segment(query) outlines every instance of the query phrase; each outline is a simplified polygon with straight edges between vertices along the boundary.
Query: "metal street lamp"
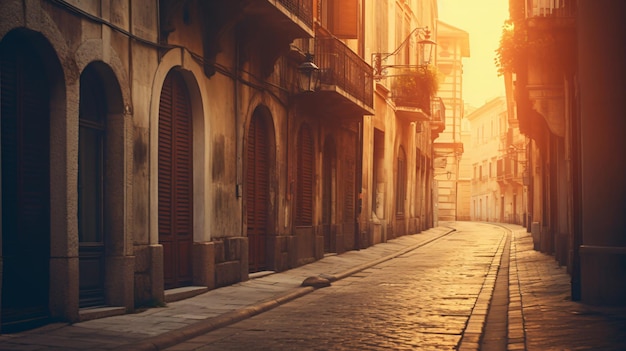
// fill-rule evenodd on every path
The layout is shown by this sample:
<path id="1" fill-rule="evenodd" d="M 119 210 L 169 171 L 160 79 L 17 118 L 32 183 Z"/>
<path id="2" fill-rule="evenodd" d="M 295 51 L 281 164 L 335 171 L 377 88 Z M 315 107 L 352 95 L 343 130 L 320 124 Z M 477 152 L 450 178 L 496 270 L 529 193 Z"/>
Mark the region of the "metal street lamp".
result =
<path id="1" fill-rule="evenodd" d="M 372 56 L 375 79 L 379 80 L 388 74 L 387 73 L 386 68 L 414 68 L 430 64 L 432 56 L 433 49 L 436 44 L 437 43 L 430 38 L 430 31 L 427 25 L 426 27 L 418 27 L 412 30 L 399 46 L 391 53 L 373 53 Z M 417 41 L 417 44 L 423 48 L 423 52 L 422 65 L 384 65 L 381 63 L 391 56 L 397 55 L 403 47 L 409 43 L 412 36 L 421 32 L 423 33 L 423 38 Z"/>
<path id="2" fill-rule="evenodd" d="M 313 55 L 307 52 L 306 56 L 305 61 L 301 63 L 298 67 L 299 74 L 298 78 L 299 88 L 301 92 L 314 92 L 316 88 L 319 74 L 319 68 L 313 61 Z"/>

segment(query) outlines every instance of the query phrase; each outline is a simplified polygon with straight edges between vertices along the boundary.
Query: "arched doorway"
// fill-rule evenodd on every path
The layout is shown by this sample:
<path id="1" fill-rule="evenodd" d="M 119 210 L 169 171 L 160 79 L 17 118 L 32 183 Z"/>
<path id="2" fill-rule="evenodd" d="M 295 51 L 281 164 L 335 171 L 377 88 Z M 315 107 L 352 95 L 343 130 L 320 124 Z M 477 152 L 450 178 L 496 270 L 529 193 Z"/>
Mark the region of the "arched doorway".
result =
<path id="1" fill-rule="evenodd" d="M 104 202 L 104 176 L 106 120 L 107 103 L 102 81 L 93 65 L 87 67 L 81 75 L 80 82 L 78 177 L 79 281 L 79 307 L 87 307 L 105 305 L 104 282 L 105 267 Z"/>
<path id="2" fill-rule="evenodd" d="M 167 76 L 164 83 L 160 99 L 158 137 L 158 216 L 159 242 L 163 247 L 164 264 L 163 262 L 165 289 L 192 285 L 193 206 L 193 154 L 192 145 L 193 139 L 191 109 L 189 93 L 182 75 L 176 71 L 171 71 Z"/>
<path id="3" fill-rule="evenodd" d="M 250 121 L 247 139 L 246 164 L 246 182 L 245 186 L 246 198 L 246 221 L 249 250 L 249 272 L 259 272 L 270 268 L 269 235 L 271 219 L 270 200 L 270 172 L 272 160 L 271 133 L 268 118 L 262 109 L 257 108 Z"/>
<path id="4" fill-rule="evenodd" d="M 124 150 L 128 147 L 127 142 L 122 93 L 114 71 L 102 61 L 95 61 L 86 66 L 80 76 L 80 89 L 78 151 L 78 179 L 77 190 L 78 202 L 79 304 L 80 308 L 107 305 L 126 305 L 132 297 L 124 293 L 125 286 L 131 284 L 125 272 L 131 267 L 124 268 L 119 266 L 120 258 L 125 257 L 125 245 L 122 245 L 126 238 L 125 206 L 128 177 L 125 173 L 127 168 Z"/>
<path id="5" fill-rule="evenodd" d="M 50 108 L 49 85 L 46 72 L 37 52 L 26 44 L 24 38 L 7 35 L 0 45 L 1 99 L 1 149 L 2 237 L 2 332 L 8 332 L 33 327 L 47 322 L 49 315 L 50 204 Z"/>

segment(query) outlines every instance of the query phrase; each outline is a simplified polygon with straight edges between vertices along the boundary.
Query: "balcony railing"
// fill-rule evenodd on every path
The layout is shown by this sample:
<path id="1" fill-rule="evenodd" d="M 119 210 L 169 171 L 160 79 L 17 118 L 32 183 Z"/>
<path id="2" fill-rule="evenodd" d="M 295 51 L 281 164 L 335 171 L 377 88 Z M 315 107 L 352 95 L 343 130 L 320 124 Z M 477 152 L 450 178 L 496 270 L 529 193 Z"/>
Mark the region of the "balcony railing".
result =
<path id="1" fill-rule="evenodd" d="M 317 37 L 315 41 L 315 61 L 320 69 L 320 83 L 323 85 L 336 86 L 369 108 L 373 108 L 373 71 L 371 66 L 342 42 L 340 40 L 330 37 Z"/>
<path id="2" fill-rule="evenodd" d="M 576 13 L 576 0 L 526 0 L 526 18 L 545 17 L 556 17 L 567 18 L 574 17 Z"/>
<path id="3" fill-rule="evenodd" d="M 445 105 L 440 97 L 432 97 L 431 100 L 431 121 L 437 123 L 445 123 Z"/>
<path id="4" fill-rule="evenodd" d="M 313 0 L 278 0 L 278 2 L 302 21 L 306 24 L 311 27 L 313 23 Z"/>

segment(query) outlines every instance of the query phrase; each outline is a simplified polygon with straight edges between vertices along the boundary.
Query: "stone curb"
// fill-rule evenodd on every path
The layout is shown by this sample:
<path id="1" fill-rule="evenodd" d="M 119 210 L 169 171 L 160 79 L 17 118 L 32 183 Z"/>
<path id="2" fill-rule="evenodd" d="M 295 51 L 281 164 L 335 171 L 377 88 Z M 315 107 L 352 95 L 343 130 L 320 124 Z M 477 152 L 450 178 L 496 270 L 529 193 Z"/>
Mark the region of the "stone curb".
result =
<path id="1" fill-rule="evenodd" d="M 508 233 L 501 238 L 501 239 L 484 280 L 469 318 L 465 329 L 462 334 L 458 347 L 458 351 L 475 351 L 480 350 L 481 342 L 481 336 L 483 335 L 490 304 L 495 287 L 495 282 L 500 266 L 507 240 Z M 511 232 L 509 228 L 503 227 L 502 228 Z"/>
<path id="2" fill-rule="evenodd" d="M 194 323 L 185 327 L 167 332 L 157 336 L 147 338 L 138 342 L 120 346 L 118 350 L 128 351 L 132 350 L 145 351 L 162 350 L 206 333 L 235 323 L 272 309 L 295 299 L 306 295 L 316 290 L 315 288 L 308 286 L 295 288 L 285 293 L 261 302 L 211 318 Z M 340 280 L 371 267 L 391 259 L 395 258 L 441 238 L 457 230 L 448 226 L 448 230 L 433 238 L 404 248 L 392 254 L 362 264 L 335 275 L 324 275 L 322 276 L 332 282 Z"/>
<path id="3" fill-rule="evenodd" d="M 330 280 L 331 282 L 345 278 L 357 273 L 366 269 L 402 255 L 414 250 L 422 246 L 426 245 L 447 235 L 457 230 L 456 229 L 448 227 L 448 230 L 444 232 L 440 235 L 429 240 L 412 245 L 407 247 L 387 256 L 359 265 L 340 273 L 333 276 L 328 276 L 324 275 L 324 277 Z"/>
<path id="4" fill-rule="evenodd" d="M 232 324 L 269 310 L 314 291 L 314 287 L 298 287 L 276 297 L 258 303 L 189 325 L 179 329 L 167 332 L 163 334 L 145 339 L 136 343 L 121 346 L 118 350 L 161 350 L 175 345 L 186 340 L 199 336 L 206 333 Z"/>

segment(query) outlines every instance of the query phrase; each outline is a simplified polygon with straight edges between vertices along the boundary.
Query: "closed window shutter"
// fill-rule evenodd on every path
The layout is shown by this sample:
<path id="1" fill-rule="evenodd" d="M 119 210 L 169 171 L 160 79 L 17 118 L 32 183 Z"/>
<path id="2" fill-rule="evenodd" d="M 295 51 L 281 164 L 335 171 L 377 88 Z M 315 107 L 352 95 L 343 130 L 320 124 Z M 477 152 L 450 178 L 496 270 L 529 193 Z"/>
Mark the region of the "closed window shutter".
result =
<path id="1" fill-rule="evenodd" d="M 356 159 L 357 155 L 356 150 L 356 136 L 353 132 L 345 136 L 347 142 L 344 146 L 344 153 L 345 157 L 343 162 L 344 170 L 344 222 L 351 222 L 355 217 L 355 203 L 356 167 Z"/>
<path id="2" fill-rule="evenodd" d="M 172 87 L 171 80 L 167 80 L 164 84 L 161 95 L 159 117 L 159 135 L 158 164 L 158 180 L 159 200 L 158 213 L 159 235 L 169 235 L 172 231 L 171 224 L 172 210 L 172 198 L 170 189 L 172 185 L 172 166 L 171 162 L 172 148 Z"/>
<path id="3" fill-rule="evenodd" d="M 192 190 L 191 192 L 193 182 L 192 175 L 192 130 L 188 97 L 187 90 L 181 78 L 176 85 L 174 100 L 174 124 L 175 128 L 173 137 L 175 146 L 174 153 L 175 161 L 174 176 L 176 180 L 175 196 L 176 200 L 176 235 L 186 235 L 192 232 Z"/>
<path id="4" fill-rule="evenodd" d="M 342 39 L 358 39 L 359 0 L 357 0 L 333 0 L 331 3 L 331 18 L 332 20 L 330 29 L 335 36 Z"/>
<path id="5" fill-rule="evenodd" d="M 297 184 L 296 221 L 296 226 L 308 226 L 312 225 L 313 189 L 313 141 L 310 129 L 307 125 L 303 125 L 300 130 L 298 136 Z"/>
<path id="6" fill-rule="evenodd" d="M 269 159 L 268 151 L 269 145 L 267 127 L 261 117 L 254 115 L 250 124 L 248 137 L 247 158 L 247 186 L 246 190 L 247 230 L 247 234 L 249 242 L 249 268 L 251 272 L 259 271 L 267 268 L 266 263 L 266 243 L 268 211 L 267 205 L 269 200 Z"/>
<path id="7" fill-rule="evenodd" d="M 397 174 L 396 197 L 396 218 L 400 219 L 404 218 L 405 210 L 406 189 L 407 185 L 407 173 L 406 158 L 405 154 L 404 149 L 401 148 L 399 154 L 397 162 Z"/>
<path id="8" fill-rule="evenodd" d="M 193 207 L 192 130 L 191 111 L 188 92 L 182 77 L 176 73 L 171 73 L 165 80 L 161 94 L 159 116 L 158 184 L 159 192 L 158 218 L 159 228 L 159 242 L 163 245 L 164 255 L 164 276 L 166 288 L 170 288 L 188 285 L 192 283 L 192 250 L 193 236 L 192 228 L 193 222 L 192 213 Z"/>

